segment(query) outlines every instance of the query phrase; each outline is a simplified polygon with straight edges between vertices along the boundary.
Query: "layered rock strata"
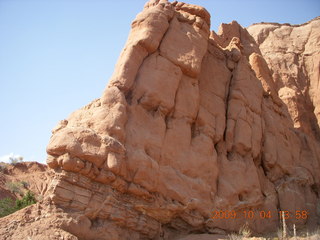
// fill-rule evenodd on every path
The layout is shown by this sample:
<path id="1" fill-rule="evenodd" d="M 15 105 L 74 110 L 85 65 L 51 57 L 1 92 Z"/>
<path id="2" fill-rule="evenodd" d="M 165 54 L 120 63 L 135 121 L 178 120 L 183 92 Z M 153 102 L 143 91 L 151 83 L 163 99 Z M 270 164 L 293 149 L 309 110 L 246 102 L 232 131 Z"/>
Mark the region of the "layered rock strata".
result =
<path id="1" fill-rule="evenodd" d="M 237 23 L 222 24 L 217 34 L 210 31 L 210 15 L 203 7 L 177 2 L 171 3 L 165 0 L 149 1 L 132 24 L 132 28 L 109 83 L 101 97 L 73 113 L 55 128 L 47 149 L 49 166 L 55 170 L 55 177 L 52 184 L 49 197 L 54 204 L 77 216 L 76 221 L 80 228 L 65 225 L 63 229 L 82 239 L 143 239 L 168 238 L 172 232 L 210 232 L 237 231 L 246 221 L 254 232 L 260 233 L 277 230 L 279 223 L 279 211 L 287 211 L 294 217 L 297 210 L 309 212 L 306 219 L 291 218 L 286 221 L 290 225 L 294 223 L 299 227 L 315 225 L 319 219 L 320 156 L 319 129 L 319 19 L 302 26 L 291 26 L 271 24 L 257 24 L 246 30 Z M 213 218 L 216 211 L 238 213 L 237 218 L 227 217 Z M 242 211 L 253 211 L 254 217 L 247 220 Z M 272 214 L 270 218 L 260 217 L 262 211 Z"/>

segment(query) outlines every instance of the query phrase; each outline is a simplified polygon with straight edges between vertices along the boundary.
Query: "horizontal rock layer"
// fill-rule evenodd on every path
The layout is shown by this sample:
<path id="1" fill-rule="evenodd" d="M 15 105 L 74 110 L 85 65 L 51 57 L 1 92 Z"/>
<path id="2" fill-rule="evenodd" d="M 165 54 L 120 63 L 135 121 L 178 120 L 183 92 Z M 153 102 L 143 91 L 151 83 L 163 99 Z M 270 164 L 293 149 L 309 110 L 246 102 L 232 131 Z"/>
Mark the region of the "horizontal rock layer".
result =
<path id="1" fill-rule="evenodd" d="M 101 98 L 75 112 L 66 120 L 61 121 L 54 130 L 48 146 L 48 165 L 57 172 L 50 191 L 50 200 L 68 212 L 76 212 L 86 220 L 86 231 L 71 226 L 63 229 L 82 239 L 152 239 L 158 237 L 170 240 L 171 232 L 207 232 L 236 231 L 247 221 L 252 231 L 260 233 L 276 230 L 279 226 L 279 210 L 295 214 L 297 210 L 308 211 L 308 219 L 287 219 L 288 226 L 294 223 L 299 227 L 315 225 L 319 219 L 319 189 L 320 185 L 319 100 L 319 19 L 302 26 L 293 26 L 269 24 L 258 24 L 245 29 L 235 22 L 221 25 L 218 33 L 210 32 L 210 15 L 204 8 L 184 3 L 154 0 L 147 3 L 143 11 L 135 19 L 125 47 L 121 53 L 113 75 Z M 215 211 L 253 211 L 257 217 L 261 211 L 270 212 L 273 217 L 266 219 L 259 218 L 212 219 Z M 107 230 L 108 237 L 97 232 L 96 224 Z"/>

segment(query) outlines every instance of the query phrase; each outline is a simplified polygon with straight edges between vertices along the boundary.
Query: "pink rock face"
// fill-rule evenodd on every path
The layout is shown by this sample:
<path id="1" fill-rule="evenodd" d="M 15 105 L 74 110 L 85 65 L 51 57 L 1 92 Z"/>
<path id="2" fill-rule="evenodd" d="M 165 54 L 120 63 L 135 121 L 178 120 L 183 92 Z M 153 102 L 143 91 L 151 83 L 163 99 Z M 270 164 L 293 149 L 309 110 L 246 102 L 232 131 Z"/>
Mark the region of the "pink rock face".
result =
<path id="1" fill-rule="evenodd" d="M 318 140 L 320 140 L 320 132 L 319 128 L 320 122 L 320 87 L 319 82 L 320 54 L 319 50 L 320 44 L 320 19 L 319 17 L 307 23 L 297 26 L 273 24 L 272 23 L 258 24 L 253 25 L 248 28 L 249 33 L 254 37 L 269 68 L 273 72 L 272 77 L 275 84 L 275 89 L 281 99 L 287 106 L 295 128 L 309 135 L 313 135 Z"/>
<path id="2" fill-rule="evenodd" d="M 319 129 L 320 118 L 319 87 L 319 47 L 320 23 L 318 19 L 301 26 L 292 26 L 273 24 L 260 24 L 251 26 L 248 31 L 235 22 L 222 25 L 218 34 L 210 31 L 210 14 L 202 7 L 181 3 L 155 0 L 147 3 L 134 22 L 126 45 L 120 56 L 109 84 L 100 98 L 74 113 L 55 128 L 47 149 L 49 155 L 47 163 L 56 173 L 50 197 L 55 204 L 71 212 L 78 212 L 86 222 L 86 230 L 68 226 L 63 229 L 81 238 L 90 239 L 135 239 L 168 236 L 173 232 L 201 231 L 206 232 L 236 231 L 247 222 L 253 231 L 259 233 L 274 231 L 279 227 L 279 211 L 288 211 L 291 217 L 286 222 L 290 224 L 313 226 L 319 221 L 320 156 Z M 237 218 L 223 217 L 215 218 L 216 211 L 237 212 Z M 307 219 L 296 219 L 296 211 L 308 211 Z M 109 238 L 104 238 L 98 226 L 104 226 Z M 261 218 L 261 212 L 270 212 L 271 218 Z M 251 218 L 243 214 L 250 211 L 255 215 Z"/>

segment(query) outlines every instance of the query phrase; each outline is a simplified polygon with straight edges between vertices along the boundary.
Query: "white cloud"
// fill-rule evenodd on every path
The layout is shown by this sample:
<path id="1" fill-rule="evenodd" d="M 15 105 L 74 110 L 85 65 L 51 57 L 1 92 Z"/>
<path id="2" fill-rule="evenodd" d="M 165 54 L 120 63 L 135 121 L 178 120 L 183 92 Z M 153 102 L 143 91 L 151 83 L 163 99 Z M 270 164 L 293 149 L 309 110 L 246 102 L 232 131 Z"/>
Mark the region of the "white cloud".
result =
<path id="1" fill-rule="evenodd" d="M 4 155 L 0 157 L 0 162 L 11 163 L 10 158 L 17 158 L 22 157 L 22 156 L 18 154 L 10 153 L 11 154 Z"/>

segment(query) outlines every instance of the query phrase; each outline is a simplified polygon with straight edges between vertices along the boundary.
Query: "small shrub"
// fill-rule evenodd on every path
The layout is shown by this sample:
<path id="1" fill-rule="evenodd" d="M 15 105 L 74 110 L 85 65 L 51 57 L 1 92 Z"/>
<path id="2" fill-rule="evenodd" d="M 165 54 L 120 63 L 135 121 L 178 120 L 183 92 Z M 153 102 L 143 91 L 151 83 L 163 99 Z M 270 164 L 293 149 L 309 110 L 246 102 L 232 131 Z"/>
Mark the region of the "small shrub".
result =
<path id="1" fill-rule="evenodd" d="M 0 200 L 0 217 L 3 217 L 8 215 L 16 211 L 15 208 L 15 202 L 10 198 L 5 198 Z"/>
<path id="2" fill-rule="evenodd" d="M 244 224 L 239 230 L 239 234 L 244 237 L 247 238 L 251 236 L 252 232 L 249 227 L 248 223 Z"/>
<path id="3" fill-rule="evenodd" d="M 36 199 L 33 193 L 29 191 L 21 198 L 23 199 L 18 199 L 14 202 L 11 198 L 5 198 L 0 200 L 0 217 L 3 217 L 13 213 L 21 209 L 33 204 L 36 203 Z"/>
<path id="4" fill-rule="evenodd" d="M 13 193 L 22 194 L 22 190 L 21 189 L 23 186 L 21 182 L 7 182 L 5 185 L 7 189 L 8 189 Z"/>
<path id="5" fill-rule="evenodd" d="M 11 156 L 12 157 L 9 157 L 10 162 L 13 166 L 14 165 L 18 163 L 23 161 L 23 157 L 21 156 L 15 157 Z"/>
<path id="6" fill-rule="evenodd" d="M 33 204 L 36 203 L 36 199 L 33 193 L 29 191 L 23 196 L 23 198 L 19 200 L 16 200 L 16 207 L 19 209 L 21 209 L 25 207 Z"/>

